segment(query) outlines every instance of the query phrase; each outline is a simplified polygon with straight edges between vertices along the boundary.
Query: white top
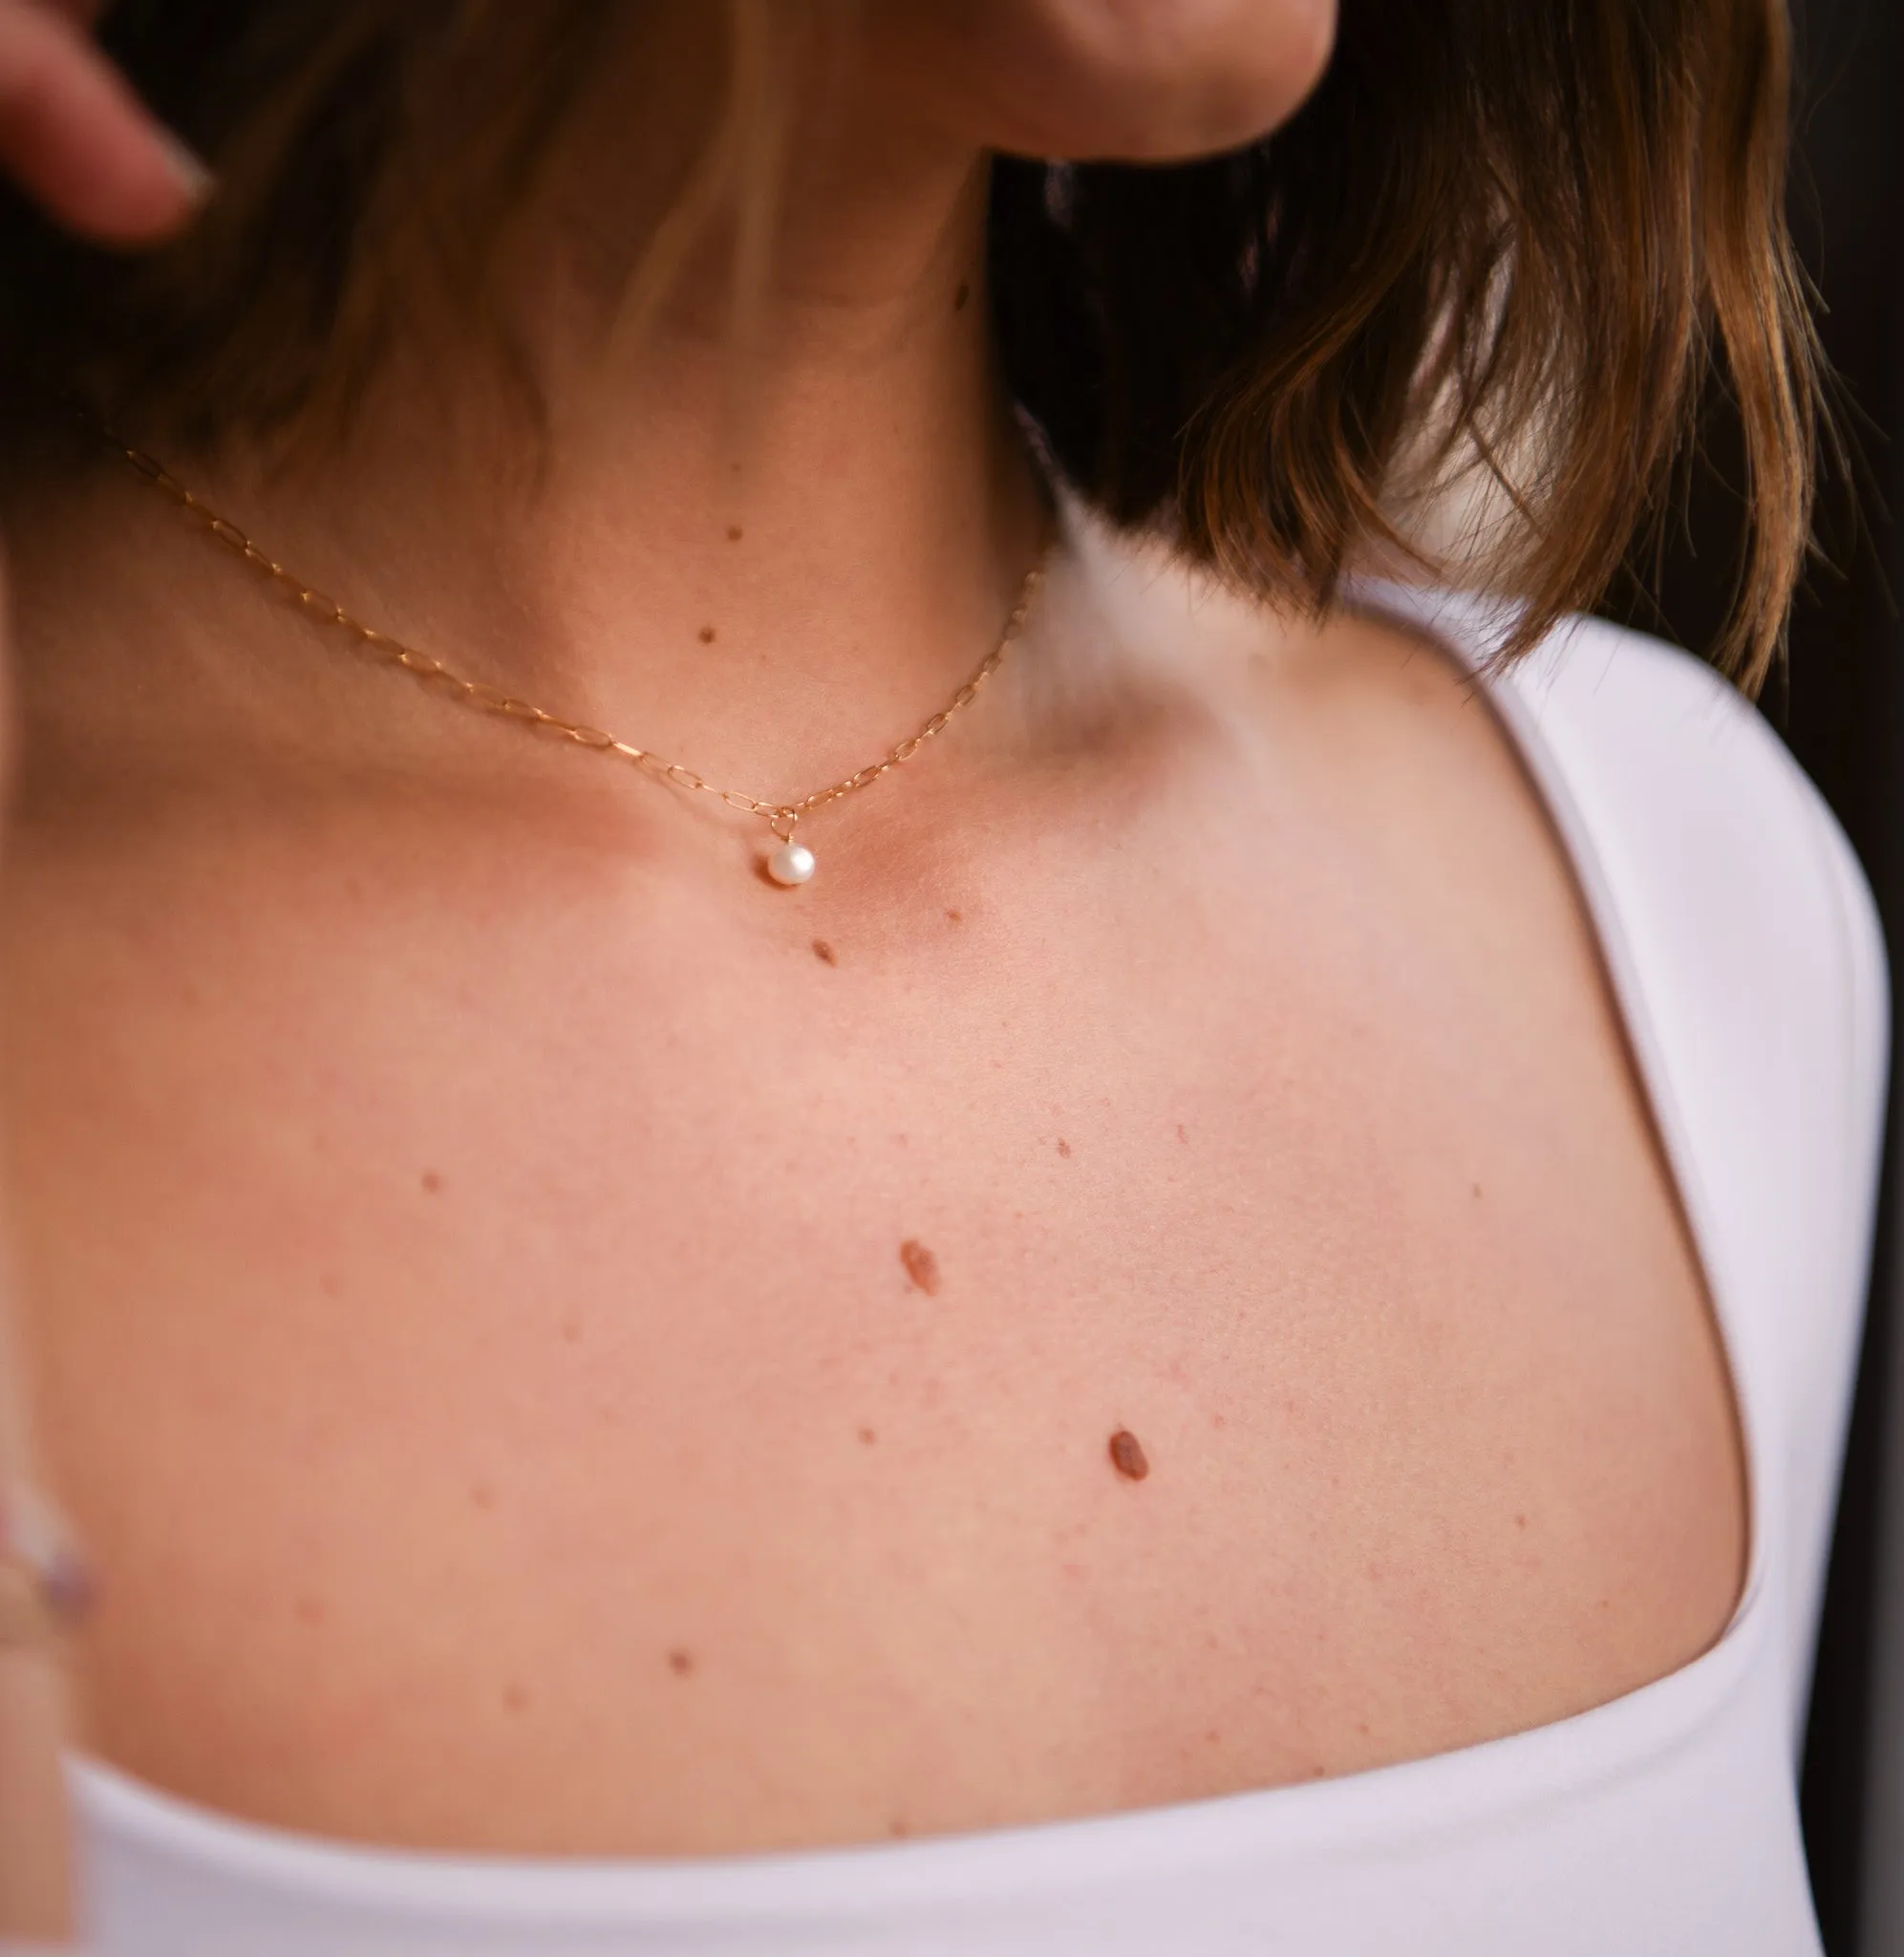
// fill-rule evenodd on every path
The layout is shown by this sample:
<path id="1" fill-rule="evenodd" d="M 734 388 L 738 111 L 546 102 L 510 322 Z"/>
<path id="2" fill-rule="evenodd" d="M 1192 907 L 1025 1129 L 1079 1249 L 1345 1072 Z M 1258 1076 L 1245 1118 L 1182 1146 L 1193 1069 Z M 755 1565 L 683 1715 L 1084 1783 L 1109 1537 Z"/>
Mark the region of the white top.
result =
<path id="1" fill-rule="evenodd" d="M 1576 622 L 1490 689 L 1571 852 L 1703 1264 L 1735 1379 L 1750 1474 L 1752 1547 L 1743 1601 L 1718 1645 L 1672 1676 L 1580 1716 L 1436 1757 L 1339 1778 L 1084 1820 L 865 1848 L 671 1862 L 555 1862 L 361 1850 L 223 1819 L 85 1761 L 73 1767 L 92 1926 L 99 1957 L 1802 1957 L 1820 1951 L 1796 1817 L 1795 1767 L 1865 1285 L 1880 1135 L 1888 1026 L 1884 957 L 1869 893 L 1842 834 L 1785 750 L 1748 705 L 1685 655 L 1598 622 Z M 1099 603 L 1145 637 L 1226 629 L 1182 579 L 1123 575 L 1087 546 Z M 1486 654 L 1487 613 L 1472 604 L 1368 587 L 1365 601 L 1439 634 L 1472 665 Z"/>

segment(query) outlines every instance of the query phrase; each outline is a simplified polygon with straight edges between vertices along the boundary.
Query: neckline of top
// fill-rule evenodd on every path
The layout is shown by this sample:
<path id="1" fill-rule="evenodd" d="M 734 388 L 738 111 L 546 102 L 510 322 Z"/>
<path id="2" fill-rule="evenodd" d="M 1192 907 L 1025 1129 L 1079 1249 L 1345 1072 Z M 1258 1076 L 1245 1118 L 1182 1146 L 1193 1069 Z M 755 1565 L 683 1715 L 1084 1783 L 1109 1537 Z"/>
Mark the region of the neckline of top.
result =
<path id="1" fill-rule="evenodd" d="M 1722 1344 L 1748 1475 L 1747 1572 L 1729 1623 L 1701 1655 L 1659 1678 L 1571 1716 L 1452 1750 L 1347 1774 L 1157 1806 L 912 1840 L 679 1860 L 498 1857 L 407 1850 L 314 1837 L 217 1815 L 89 1757 L 71 1763 L 76 1796 L 96 1819 L 127 1836 L 270 1885 L 335 1896 L 341 1887 L 367 1901 L 547 1924 L 616 1910 L 717 1910 L 735 1919 L 776 1913 L 808 1901 L 841 1908 L 840 1875 L 851 1864 L 851 1906 L 870 1912 L 890 1903 L 1050 1885 L 1113 1865 L 1131 1873 L 1207 1865 L 1242 1855 L 1315 1849 L 1345 1837 L 1440 1829 L 1458 1817 L 1518 1806 L 1538 1793 L 1600 1783 L 1672 1747 L 1714 1717 L 1743 1685 L 1764 1632 L 1766 1540 L 1762 1445 L 1744 1378 L 1722 1244 L 1701 1184 L 1669 1064 L 1625 936 L 1610 879 L 1560 764 L 1509 675 L 1489 672 L 1489 654 L 1509 613 L 1482 599 L 1359 578 L 1344 591 L 1344 606 L 1422 636 L 1476 680 L 1543 804 L 1592 926 L 1611 994 L 1686 1223 Z"/>

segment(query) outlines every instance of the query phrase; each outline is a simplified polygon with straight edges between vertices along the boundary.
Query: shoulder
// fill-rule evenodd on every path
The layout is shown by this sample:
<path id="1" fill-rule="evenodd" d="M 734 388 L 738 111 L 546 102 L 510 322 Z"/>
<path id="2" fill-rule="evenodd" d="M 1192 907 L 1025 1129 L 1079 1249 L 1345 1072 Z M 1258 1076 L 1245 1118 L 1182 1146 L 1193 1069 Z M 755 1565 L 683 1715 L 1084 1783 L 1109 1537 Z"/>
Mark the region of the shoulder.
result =
<path id="1" fill-rule="evenodd" d="M 1707 1030 L 1701 1043 L 1738 1059 L 1754 1047 L 1797 1063 L 1786 1085 L 1820 1117 L 1836 1111 L 1865 1144 L 1880 1111 L 1888 1052 L 1888 976 L 1882 932 L 1865 875 L 1836 818 L 1762 715 L 1722 677 L 1678 647 L 1594 618 L 1572 618 L 1523 660 L 1484 681 L 1572 854 L 1612 957 L 1627 957 L 1647 978 L 1647 1010 L 1677 1018 L 1681 1007 Z M 1426 596 L 1398 609 L 1478 665 L 1490 645 L 1489 613 L 1470 601 Z"/>
<path id="2" fill-rule="evenodd" d="M 1719 675 L 1674 646 L 1596 619 L 1573 619 L 1488 687 L 1588 878 L 1614 911 L 1603 922 L 1650 978 L 1648 1007 L 1677 1019 L 1681 1008 L 1707 1030 L 1698 1045 L 1742 1063 L 1749 1049 L 1765 1057 L 1749 1073 L 1768 1101 L 1776 1085 L 1811 1113 L 1810 1141 L 1829 1123 L 1868 1151 L 1881 1108 L 1887 1056 L 1888 983 L 1884 945 L 1872 894 L 1853 851 L 1828 806 L 1760 713 Z"/>
<path id="3" fill-rule="evenodd" d="M 1727 1333 L 1772 1487 L 1759 1493 L 1780 1516 L 1792 1579 L 1789 1600 L 1796 1648 L 1806 1648 L 1822 1580 L 1868 1278 L 1888 1084 L 1889 999 L 1885 951 L 1874 904 L 1856 856 L 1823 799 L 1762 716 L 1718 675 L 1677 648 L 1599 620 L 1574 619 L 1488 687 L 1572 854 L 1695 1228 L 1729 1304 Z"/>

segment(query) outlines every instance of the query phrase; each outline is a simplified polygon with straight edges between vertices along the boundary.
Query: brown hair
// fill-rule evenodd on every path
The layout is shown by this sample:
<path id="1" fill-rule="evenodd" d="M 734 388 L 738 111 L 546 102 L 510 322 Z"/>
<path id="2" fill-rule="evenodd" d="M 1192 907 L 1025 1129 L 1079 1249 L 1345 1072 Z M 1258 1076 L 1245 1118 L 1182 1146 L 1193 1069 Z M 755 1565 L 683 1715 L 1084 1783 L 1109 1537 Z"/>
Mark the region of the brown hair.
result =
<path id="1" fill-rule="evenodd" d="M 1818 376 L 1815 341 L 1783 217 L 1790 38 L 1784 0 L 1343 0 L 1337 53 L 1316 93 L 1286 126 L 1240 153 L 1170 168 L 997 160 L 991 233 L 995 319 L 1006 378 L 1074 485 L 1118 524 L 1162 526 L 1190 556 L 1274 600 L 1322 604 L 1370 545 L 1403 541 L 1397 511 L 1479 468 L 1512 510 L 1470 566 L 1528 603 L 1520 644 L 1601 591 L 1685 454 L 1711 355 L 1720 353 L 1744 432 L 1747 546 L 1722 659 L 1750 684 L 1774 657 L 1808 541 Z M 0 357 L 44 387 L 136 410 L 189 444 L 279 430 L 348 401 L 379 357 L 405 287 L 424 259 L 475 296 L 488 250 L 623 0 L 120 0 L 105 37 L 140 90 L 212 161 L 224 188 L 198 234 L 147 260 L 121 259 L 60 238 L 17 202 L 0 207 Z M 788 12 L 793 0 L 727 0 L 738 28 Z"/>

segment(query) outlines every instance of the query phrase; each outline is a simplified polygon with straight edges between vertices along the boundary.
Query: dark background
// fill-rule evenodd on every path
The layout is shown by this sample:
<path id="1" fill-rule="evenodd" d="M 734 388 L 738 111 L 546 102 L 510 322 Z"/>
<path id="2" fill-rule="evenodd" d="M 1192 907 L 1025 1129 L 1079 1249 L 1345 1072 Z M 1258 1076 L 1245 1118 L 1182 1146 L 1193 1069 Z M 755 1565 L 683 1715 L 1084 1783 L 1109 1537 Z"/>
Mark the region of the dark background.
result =
<path id="1" fill-rule="evenodd" d="M 1823 555 L 1794 618 L 1788 662 L 1768 683 L 1761 704 L 1836 809 L 1870 873 L 1898 974 L 1904 978 L 1904 633 L 1893 594 L 1904 591 L 1904 538 L 1888 514 L 1904 504 L 1904 0 L 1794 0 L 1800 30 L 1798 147 L 1790 211 L 1805 261 L 1820 293 L 1824 343 L 1839 376 L 1838 419 L 1861 459 L 1853 484 L 1828 480 L 1819 527 Z M 1896 1957 L 1860 1941 L 1859 1900 L 1869 1854 L 1904 1855 L 1904 1843 L 1873 1844 L 1865 1834 L 1882 1433 L 1904 1410 L 1883 1405 L 1898 1326 L 1896 1203 L 1888 1200 L 1881 1219 L 1874 1282 L 1822 1631 L 1804 1770 L 1803 1814 L 1816 1902 L 1829 1957 Z M 1660 563 L 1648 553 L 1608 610 L 1696 650 L 1709 645 L 1723 615 L 1737 558 L 1736 438 L 1722 395 L 1710 409 L 1709 465 L 1695 474 L 1685 523 L 1673 528 Z M 1893 1111 L 1891 1156 L 1896 1157 L 1900 1125 Z"/>

